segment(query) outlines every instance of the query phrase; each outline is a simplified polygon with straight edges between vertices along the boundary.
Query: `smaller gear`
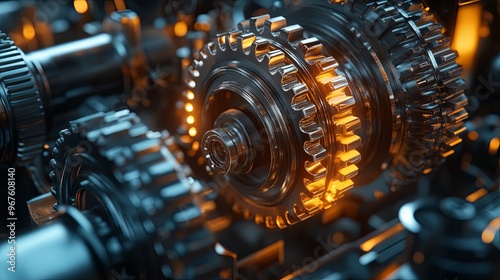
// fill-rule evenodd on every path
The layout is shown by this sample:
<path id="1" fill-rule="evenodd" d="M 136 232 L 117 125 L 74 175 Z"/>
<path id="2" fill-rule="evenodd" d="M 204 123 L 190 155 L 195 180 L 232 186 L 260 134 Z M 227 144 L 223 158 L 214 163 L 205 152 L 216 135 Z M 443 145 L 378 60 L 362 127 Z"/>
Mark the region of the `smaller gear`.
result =
<path id="1" fill-rule="evenodd" d="M 55 210 L 64 205 L 70 205 L 82 210 L 99 209 L 102 213 L 113 233 L 120 241 L 120 246 L 124 252 L 124 260 L 139 265 L 136 273 L 146 273 L 148 278 L 174 278 L 217 277 L 219 272 L 220 258 L 214 250 L 215 242 L 211 234 L 204 226 L 204 211 L 212 208 L 209 201 L 199 199 L 192 193 L 201 189 L 199 183 L 187 177 L 190 169 L 178 163 L 179 152 L 172 152 L 167 148 L 174 143 L 168 135 L 149 131 L 135 114 L 125 111 L 95 114 L 71 122 L 69 129 L 62 130 L 54 148 L 51 163 L 54 170 L 50 175 L 54 182 L 52 193 L 56 199 Z"/>

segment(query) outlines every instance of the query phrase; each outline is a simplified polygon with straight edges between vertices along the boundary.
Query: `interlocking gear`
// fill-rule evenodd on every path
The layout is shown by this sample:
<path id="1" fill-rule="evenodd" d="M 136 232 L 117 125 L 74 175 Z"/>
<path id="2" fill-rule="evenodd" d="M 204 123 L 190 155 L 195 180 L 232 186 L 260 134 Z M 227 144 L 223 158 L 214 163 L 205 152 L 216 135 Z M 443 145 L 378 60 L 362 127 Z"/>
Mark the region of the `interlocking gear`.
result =
<path id="1" fill-rule="evenodd" d="M 57 201 L 55 209 L 62 205 L 72 205 L 81 210 L 100 209 L 113 232 L 104 233 L 107 237 L 111 236 L 120 240 L 120 246 L 110 246 L 107 250 L 115 251 L 121 247 L 123 251 L 118 258 L 115 253 L 115 260 L 122 258 L 132 263 L 131 267 L 138 267 L 138 273 L 149 278 L 189 279 L 197 277 L 219 277 L 220 258 L 214 250 L 215 242 L 212 235 L 204 226 L 204 212 L 213 207 L 212 202 L 201 199 L 191 193 L 202 189 L 199 183 L 187 177 L 189 169 L 178 162 L 182 154 L 177 151 L 169 151 L 168 147 L 174 145 L 175 141 L 168 135 L 149 131 L 136 115 L 125 110 L 119 112 L 99 113 L 85 117 L 70 123 L 70 128 L 61 131 L 53 152 L 54 159 L 50 162 L 54 170 L 50 175 L 54 181 L 52 192 Z"/>
<path id="2" fill-rule="evenodd" d="M 320 210 L 328 207 L 354 184 L 351 179 L 359 172 L 355 164 L 360 160 L 360 154 L 355 149 L 361 145 L 361 139 L 354 132 L 359 126 L 359 119 L 353 115 L 354 99 L 346 90 L 347 84 L 345 78 L 335 73 L 337 62 L 322 50 L 322 45 L 315 37 L 304 37 L 302 27 L 295 25 L 287 26 L 284 17 L 261 16 L 241 23 L 238 30 L 217 36 L 216 41 L 207 45 L 190 72 L 184 110 L 188 113 L 184 129 L 187 133 L 180 139 L 188 149 L 197 150 L 199 157 L 203 154 L 214 176 L 234 204 L 235 210 L 271 228 L 276 227 L 283 228 L 311 216 Z"/>
<path id="3" fill-rule="evenodd" d="M 47 126 L 41 98 L 32 73 L 25 62 L 24 54 L 5 33 L 0 31 L 0 127 L 2 134 L 0 137 L 0 150 L 1 148 L 0 164 L 10 163 L 15 159 L 21 162 L 25 162 L 33 159 L 40 151 L 42 147 Z"/>

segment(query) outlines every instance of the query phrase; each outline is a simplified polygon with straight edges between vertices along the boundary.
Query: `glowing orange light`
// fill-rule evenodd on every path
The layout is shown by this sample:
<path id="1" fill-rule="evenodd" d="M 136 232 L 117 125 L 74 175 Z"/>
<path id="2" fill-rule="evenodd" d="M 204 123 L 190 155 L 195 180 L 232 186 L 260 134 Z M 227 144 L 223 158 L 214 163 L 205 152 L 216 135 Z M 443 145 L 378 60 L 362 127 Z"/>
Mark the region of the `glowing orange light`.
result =
<path id="1" fill-rule="evenodd" d="M 187 103 L 185 106 L 185 110 L 188 112 L 192 112 L 194 108 L 193 109 L 193 105 L 191 103 Z"/>
<path id="2" fill-rule="evenodd" d="M 488 191 L 486 189 L 482 188 L 470 194 L 466 197 L 466 200 L 470 202 L 474 202 L 488 193 Z"/>
<path id="3" fill-rule="evenodd" d="M 195 118 L 194 117 L 190 115 L 190 117 L 189 115 L 186 119 L 186 122 L 189 124 L 193 124 L 195 122 Z"/>
<path id="4" fill-rule="evenodd" d="M 210 23 L 206 22 L 196 22 L 194 25 L 194 27 L 196 30 L 208 32 L 211 30 L 211 26 Z"/>
<path id="5" fill-rule="evenodd" d="M 453 37 L 452 48 L 458 51 L 457 63 L 461 64 L 464 68 L 464 77 L 468 76 L 472 67 L 478 44 L 482 19 L 482 6 L 481 1 L 477 3 L 471 4 L 460 7 L 457 14 L 457 18 Z"/>
<path id="6" fill-rule="evenodd" d="M 33 26 L 30 22 L 25 22 L 23 26 L 23 37 L 24 35 L 25 39 L 30 40 L 34 38 L 35 36 L 35 30 Z"/>
<path id="7" fill-rule="evenodd" d="M 497 152 L 500 146 L 500 138 L 492 138 L 489 145 L 489 154 L 491 155 L 495 155 Z"/>
<path id="8" fill-rule="evenodd" d="M 195 96 L 193 92 L 191 91 L 187 91 L 186 95 L 189 100 L 193 100 Z"/>
<path id="9" fill-rule="evenodd" d="M 198 141 L 194 141 L 192 145 L 192 148 L 190 148 L 194 151 L 197 151 L 199 149 L 200 145 Z"/>
<path id="10" fill-rule="evenodd" d="M 182 21 L 178 21 L 175 25 L 174 28 L 174 32 L 176 36 L 180 37 L 184 37 L 186 34 L 188 30 L 188 27 L 186 23 Z"/>
<path id="11" fill-rule="evenodd" d="M 399 223 L 394 226 L 388 229 L 382 233 L 366 241 L 360 245 L 361 249 L 366 252 L 370 251 L 374 247 L 381 242 L 394 235 L 398 233 L 404 229 L 403 224 Z"/>
<path id="12" fill-rule="evenodd" d="M 491 221 L 483 231 L 481 237 L 482 241 L 486 244 L 489 244 L 493 242 L 497 233 L 500 232 L 500 217 L 497 217 Z"/>
<path id="13" fill-rule="evenodd" d="M 478 133 L 475 131 L 470 131 L 468 134 L 468 136 L 469 140 L 474 141 L 476 141 L 478 138 Z"/>
<path id="14" fill-rule="evenodd" d="M 88 11 L 88 4 L 86 0 L 74 0 L 74 2 L 73 2 L 75 10 L 80 14 L 82 14 Z"/>
<path id="15" fill-rule="evenodd" d="M 191 137 L 195 137 L 197 135 L 197 131 L 195 127 L 191 127 L 188 131 L 188 133 Z"/>

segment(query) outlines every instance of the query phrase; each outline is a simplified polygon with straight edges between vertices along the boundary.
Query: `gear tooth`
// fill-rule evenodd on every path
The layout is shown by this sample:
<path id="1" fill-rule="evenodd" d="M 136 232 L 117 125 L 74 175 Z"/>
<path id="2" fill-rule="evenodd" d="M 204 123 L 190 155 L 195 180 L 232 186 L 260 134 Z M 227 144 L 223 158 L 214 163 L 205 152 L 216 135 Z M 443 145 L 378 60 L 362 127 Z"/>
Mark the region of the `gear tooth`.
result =
<path id="1" fill-rule="evenodd" d="M 349 166 L 349 165 L 358 163 L 361 159 L 361 157 L 360 153 L 356 150 L 349 150 L 351 151 L 343 152 L 337 152 L 336 156 L 335 157 L 334 162 L 337 167 L 342 168 Z"/>
<path id="2" fill-rule="evenodd" d="M 321 59 L 318 64 L 319 67 L 322 72 L 326 71 L 331 72 L 335 71 L 335 70 L 339 65 L 338 63 L 333 57 L 329 56 Z M 337 77 L 345 79 L 343 76 L 335 76 Z M 347 85 L 347 80 L 346 82 L 346 87 Z"/>
<path id="3" fill-rule="evenodd" d="M 265 30 L 267 30 L 273 33 L 279 32 L 282 28 L 286 26 L 287 23 L 285 18 L 281 16 L 276 17 L 272 18 L 271 18 L 265 21 L 265 25 L 264 26 Z"/>
<path id="4" fill-rule="evenodd" d="M 325 189 L 326 178 L 325 177 L 315 181 L 304 182 L 307 189 L 312 197 L 316 197 L 320 196 L 324 193 Z"/>
<path id="5" fill-rule="evenodd" d="M 299 122 L 299 127 L 301 131 L 309 136 L 309 141 L 312 142 L 318 140 L 323 137 L 324 137 L 324 132 L 321 126 L 320 126 L 310 118 L 306 118 L 308 119 L 304 119 Z"/>
<path id="6" fill-rule="evenodd" d="M 261 33 L 264 27 L 266 20 L 270 19 L 270 15 L 266 14 L 264 15 L 253 17 L 250 20 L 250 29 L 256 28 L 254 29 Z"/>
<path id="7" fill-rule="evenodd" d="M 450 139 L 449 139 L 445 141 L 445 145 L 449 147 L 450 148 L 452 148 L 456 146 L 462 142 L 462 139 L 459 137 L 455 137 Z"/>
<path id="8" fill-rule="evenodd" d="M 57 161 L 54 159 L 51 159 L 49 162 L 49 166 L 50 164 L 51 168 L 56 169 L 57 165 Z"/>
<path id="9" fill-rule="evenodd" d="M 229 45 L 232 50 L 234 51 L 238 50 L 238 38 L 244 33 L 240 30 L 233 30 L 235 31 L 230 31 L 227 36 Z"/>
<path id="10" fill-rule="evenodd" d="M 327 169 L 326 171 L 326 169 L 321 162 L 317 161 L 313 162 L 307 161 L 306 162 L 304 165 L 306 170 L 309 174 L 313 176 L 313 181 L 316 181 L 326 176 Z"/>
<path id="11" fill-rule="evenodd" d="M 313 37 L 305 39 L 304 39 L 299 42 L 299 49 L 302 53 L 304 58 L 307 62 L 311 63 L 320 59 L 323 58 L 322 51 L 323 45 L 319 42 L 317 38 Z"/>
<path id="12" fill-rule="evenodd" d="M 453 110 L 456 110 L 462 108 L 463 108 L 468 104 L 468 100 L 465 94 L 457 94 L 459 95 L 454 95 L 450 98 L 446 99 L 445 103 L 447 104 L 445 105 Z"/>
<path id="13" fill-rule="evenodd" d="M 255 213 L 254 222 L 258 225 L 263 224 L 264 222 L 264 216 L 262 214 L 258 213 L 256 215 Z"/>
<path id="14" fill-rule="evenodd" d="M 270 45 L 269 40 L 263 38 L 260 38 L 256 39 L 253 45 L 253 50 L 255 54 L 256 59 L 259 61 L 261 61 L 265 55 L 269 52 L 270 48 Z"/>
<path id="15" fill-rule="evenodd" d="M 285 56 L 283 52 L 279 50 L 275 50 L 268 52 L 266 56 L 267 56 L 268 60 L 269 71 L 273 74 L 281 67 L 285 65 Z"/>
<path id="16" fill-rule="evenodd" d="M 294 204 L 293 209 L 295 215 L 299 220 L 303 220 L 306 216 L 306 211 L 300 205 L 296 204 Z"/>
<path id="17" fill-rule="evenodd" d="M 243 212 L 243 208 L 240 204 L 236 203 L 235 203 L 232 208 L 232 209 L 235 213 L 240 214 Z"/>
<path id="18" fill-rule="evenodd" d="M 352 178 L 358 174 L 358 167 L 355 165 L 349 165 L 345 167 L 340 169 L 339 169 L 335 177 L 337 180 L 341 181 L 345 181 Z"/>
<path id="19" fill-rule="evenodd" d="M 354 184 L 352 180 L 348 179 L 350 180 L 343 181 L 335 180 L 329 184 L 327 192 L 329 194 L 324 198 L 330 203 L 331 203 L 339 199 L 344 196 L 346 191 L 352 188 Z"/>
<path id="20" fill-rule="evenodd" d="M 351 110 L 355 105 L 355 101 L 354 97 L 345 95 L 345 93 L 343 92 L 333 92 L 327 96 L 327 101 L 333 108 L 335 110 L 335 114 L 344 114 Z"/>
<path id="21" fill-rule="evenodd" d="M 53 183 L 55 179 L 55 177 L 56 175 L 54 171 L 50 171 L 49 174 L 49 178 L 50 178 Z M 52 187 L 51 190 L 53 189 Z"/>
<path id="22" fill-rule="evenodd" d="M 468 113 L 464 108 L 460 108 L 448 114 L 448 120 L 451 124 L 455 124 L 463 121 L 468 118 Z"/>
<path id="23" fill-rule="evenodd" d="M 292 64 L 289 64 L 279 68 L 279 72 L 282 76 L 281 81 L 281 85 L 283 89 L 283 90 L 287 91 L 293 87 L 294 85 L 298 83 L 297 77 L 296 76 L 298 71 L 296 67 Z"/>
<path id="24" fill-rule="evenodd" d="M 322 205 L 322 202 L 320 197 L 310 197 L 303 193 L 300 194 L 302 204 L 306 211 L 306 212 L 309 216 L 314 214 L 320 210 Z"/>
<path id="25" fill-rule="evenodd" d="M 453 125 L 451 125 L 446 128 L 448 133 L 448 135 L 447 136 L 452 138 L 453 137 L 457 137 L 467 130 L 467 129 L 462 121 Z"/>
<path id="26" fill-rule="evenodd" d="M 298 84 L 293 87 L 294 97 L 296 97 L 300 95 L 306 94 L 309 90 L 306 84 L 305 83 L 302 83 Z"/>
<path id="27" fill-rule="evenodd" d="M 293 43 L 303 39 L 303 28 L 299 25 L 295 24 L 295 25 L 288 26 L 281 29 L 279 37 L 283 39 L 289 41 L 287 42 Z"/>
<path id="28" fill-rule="evenodd" d="M 193 78 L 197 78 L 201 75 L 200 74 L 199 70 L 194 67 L 189 67 L 187 68 L 188 74 L 191 75 L 189 76 Z"/>
<path id="29" fill-rule="evenodd" d="M 299 219 L 288 211 L 286 211 L 285 214 L 285 218 L 286 222 L 288 225 L 292 225 L 296 224 L 299 220 Z"/>
<path id="30" fill-rule="evenodd" d="M 283 229 L 287 227 L 287 223 L 286 223 L 284 218 L 282 216 L 278 215 L 277 214 L 275 223 L 278 228 Z"/>
<path id="31" fill-rule="evenodd" d="M 266 227 L 272 229 L 276 228 L 276 224 L 274 219 L 273 216 L 268 215 L 268 216 L 265 217 L 265 223 Z"/>
<path id="32" fill-rule="evenodd" d="M 253 43 L 256 39 L 256 36 L 252 33 L 244 33 L 246 34 L 241 34 L 238 38 L 238 47 L 247 55 L 250 53 Z"/>
<path id="33" fill-rule="evenodd" d="M 444 158 L 446 158 L 454 154 L 455 151 L 454 150 L 450 150 L 442 148 L 441 151 L 441 156 Z"/>
<path id="34" fill-rule="evenodd" d="M 217 49 L 216 44 L 218 43 L 214 42 L 208 42 L 204 47 L 205 53 L 209 54 L 213 56 L 217 54 Z"/>
<path id="35" fill-rule="evenodd" d="M 342 76 L 335 76 L 325 82 L 329 83 L 328 84 L 329 89 L 335 92 L 340 91 L 344 89 L 348 86 L 348 82 L 346 78 Z"/>
<path id="36" fill-rule="evenodd" d="M 229 33 L 225 32 L 227 33 L 217 34 L 217 45 L 221 51 L 226 51 L 229 41 L 228 34 Z"/>
<path id="37" fill-rule="evenodd" d="M 337 134 L 345 134 L 353 131 L 360 128 L 360 119 L 354 116 L 346 116 L 335 120 L 335 129 Z"/>
<path id="38" fill-rule="evenodd" d="M 348 151 L 356 149 L 362 145 L 362 142 L 361 137 L 352 133 L 342 135 L 338 135 L 336 139 L 338 144 L 337 148 L 339 151 L 348 152 Z"/>
<path id="39" fill-rule="evenodd" d="M 238 25 L 238 29 L 243 31 L 246 32 L 250 31 L 250 20 L 245 20 L 241 22 Z"/>
<path id="40" fill-rule="evenodd" d="M 304 151 L 311 156 L 313 161 L 320 161 L 327 157 L 327 152 L 325 148 L 318 142 L 305 142 L 304 145 Z"/>
<path id="41" fill-rule="evenodd" d="M 251 219 L 253 216 L 253 214 L 251 210 L 247 209 L 245 209 L 243 213 L 244 218 L 247 219 Z"/>
<path id="42" fill-rule="evenodd" d="M 295 96 L 292 100 L 292 108 L 296 111 L 301 111 L 304 118 L 308 118 L 313 116 L 317 111 L 317 109 L 315 105 L 311 102 L 309 100 L 307 96 L 308 95 L 298 95 L 300 96 Z"/>

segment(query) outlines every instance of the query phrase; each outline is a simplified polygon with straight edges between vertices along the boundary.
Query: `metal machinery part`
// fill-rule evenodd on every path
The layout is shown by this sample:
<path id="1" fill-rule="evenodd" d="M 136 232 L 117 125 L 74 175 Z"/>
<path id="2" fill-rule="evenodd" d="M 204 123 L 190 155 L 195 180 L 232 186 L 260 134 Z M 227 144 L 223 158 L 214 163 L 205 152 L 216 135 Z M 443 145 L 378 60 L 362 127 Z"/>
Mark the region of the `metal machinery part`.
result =
<path id="1" fill-rule="evenodd" d="M 5 34 L 0 32 L 0 105 L 2 134 L 0 141 L 1 156 L 0 164 L 9 164 L 15 161 L 22 163 L 28 162 L 41 153 L 45 134 L 50 125 L 52 116 L 71 109 L 87 97 L 98 94 L 110 94 L 130 92 L 132 88 L 148 82 L 147 64 L 156 65 L 160 63 L 156 54 L 168 47 L 168 40 L 164 38 L 142 38 L 139 17 L 129 9 L 111 14 L 103 23 L 104 33 L 80 40 L 32 52 L 26 55 Z"/>
<path id="2" fill-rule="evenodd" d="M 221 267 L 221 257 L 215 251 L 215 242 L 210 232 L 204 226 L 206 215 L 214 203 L 194 194 L 202 189 L 197 181 L 189 177 L 190 168 L 179 163 L 182 159 L 182 154 L 175 150 L 175 143 L 169 135 L 150 131 L 133 112 L 125 111 L 95 114 L 71 122 L 69 128 L 61 131 L 53 152 L 54 159 L 50 162 L 54 170 L 51 175 L 54 181 L 53 195 L 56 199 L 55 209 L 65 211 L 69 205 L 71 220 L 78 220 L 78 229 L 70 228 L 70 222 L 64 221 L 32 233 L 31 240 L 36 236 L 37 240 L 18 245 L 28 259 L 20 261 L 18 279 L 40 276 L 45 279 L 73 278 L 76 266 L 83 274 L 76 276 L 86 280 L 93 273 L 93 279 L 110 277 L 111 270 L 131 276 L 152 279 L 167 278 L 171 279 L 218 278 Z M 36 267 L 28 267 L 30 252 L 45 246 L 61 246 L 47 242 L 57 242 L 56 238 L 47 238 L 46 234 L 51 232 L 62 238 L 65 234 L 77 244 L 83 243 L 78 239 L 83 239 L 88 247 L 83 249 L 72 245 L 82 251 L 77 260 L 66 261 L 62 258 L 58 264 L 50 264 L 55 268 L 44 272 L 43 262 L 37 261 Z M 51 262 L 61 257 L 59 250 L 53 250 L 44 258 Z M 40 253 L 33 252 L 33 259 Z"/>
<path id="3" fill-rule="evenodd" d="M 460 76 L 461 68 L 455 63 L 456 53 L 450 49 L 450 42 L 437 18 L 418 1 L 337 1 L 298 1 L 279 13 L 287 15 L 288 22 L 284 17 L 259 16 L 240 23 L 238 30 L 218 35 L 215 41 L 206 45 L 190 68 L 182 114 L 185 121 L 179 128 L 180 140 L 202 166 L 205 162 L 213 179 L 218 183 L 236 211 L 270 228 L 284 228 L 330 207 L 355 184 L 366 184 L 383 175 L 394 190 L 413 181 L 417 176 L 429 173 L 454 151 L 454 147 L 461 142 L 459 134 L 466 130 L 463 121 L 467 117 L 465 83 Z"/>

